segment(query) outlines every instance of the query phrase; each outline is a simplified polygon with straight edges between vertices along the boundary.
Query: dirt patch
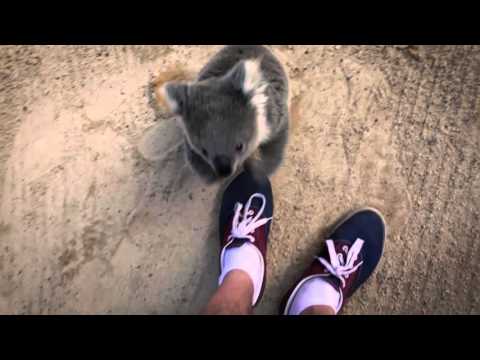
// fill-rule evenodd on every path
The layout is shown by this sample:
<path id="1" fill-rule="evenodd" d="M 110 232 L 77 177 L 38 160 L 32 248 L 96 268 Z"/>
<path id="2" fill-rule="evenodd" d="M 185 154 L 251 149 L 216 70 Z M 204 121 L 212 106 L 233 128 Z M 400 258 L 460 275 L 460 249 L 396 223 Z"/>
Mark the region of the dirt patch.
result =
<path id="1" fill-rule="evenodd" d="M 221 46 L 32 46 L 1 46 L 0 55 L 0 151 L 0 313 L 97 313 L 176 314 L 197 313 L 215 289 L 218 269 L 218 247 L 216 217 L 222 184 L 206 187 L 186 166 L 180 147 L 182 136 L 173 119 L 154 103 L 154 82 L 158 75 L 180 69 L 182 73 L 195 74 Z M 275 313 L 281 297 L 315 254 L 332 224 L 344 214 L 359 206 L 375 206 L 385 214 L 389 228 L 384 258 L 372 279 L 348 305 L 345 313 L 480 313 L 480 220 L 480 123 L 478 90 L 480 86 L 480 46 L 273 46 L 291 76 L 292 128 L 285 163 L 272 179 L 276 208 L 269 249 L 267 289 L 257 314 Z"/>

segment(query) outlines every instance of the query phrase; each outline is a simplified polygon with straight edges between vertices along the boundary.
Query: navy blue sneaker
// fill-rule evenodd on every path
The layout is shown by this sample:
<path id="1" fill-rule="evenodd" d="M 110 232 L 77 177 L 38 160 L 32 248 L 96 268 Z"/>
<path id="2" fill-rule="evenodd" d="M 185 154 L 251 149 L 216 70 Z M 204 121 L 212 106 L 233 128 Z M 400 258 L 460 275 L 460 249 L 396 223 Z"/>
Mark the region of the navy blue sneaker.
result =
<path id="1" fill-rule="evenodd" d="M 355 212 L 339 223 L 328 238 L 326 245 L 318 256 L 293 287 L 287 292 L 282 301 L 280 310 L 281 314 L 287 315 L 299 288 L 308 280 L 320 276 L 340 292 L 340 301 L 335 312 L 340 311 L 345 303 L 355 292 L 372 274 L 380 261 L 383 251 L 384 243 L 386 236 L 386 227 L 384 219 L 380 212 L 374 209 L 367 208 Z"/>
<path id="2" fill-rule="evenodd" d="M 266 259 L 267 245 L 273 213 L 273 197 L 271 185 L 268 177 L 256 174 L 255 177 L 250 171 L 244 171 L 233 180 L 228 186 L 224 192 L 220 211 L 219 224 L 219 230 L 221 246 L 220 261 L 220 273 L 223 267 L 223 258 L 226 249 L 233 247 L 240 246 L 246 242 L 250 242 L 258 249 L 262 256 L 263 262 L 263 277 L 262 286 L 259 292 L 254 295 L 253 307 L 255 307 L 262 297 L 266 281 Z"/>

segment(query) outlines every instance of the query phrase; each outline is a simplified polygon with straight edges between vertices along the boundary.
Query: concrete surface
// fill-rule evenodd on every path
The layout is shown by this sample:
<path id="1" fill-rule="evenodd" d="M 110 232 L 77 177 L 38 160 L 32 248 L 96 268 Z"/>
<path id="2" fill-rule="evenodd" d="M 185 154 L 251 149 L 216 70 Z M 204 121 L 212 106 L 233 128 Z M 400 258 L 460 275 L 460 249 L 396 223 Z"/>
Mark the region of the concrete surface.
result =
<path id="1" fill-rule="evenodd" d="M 193 314 L 200 310 L 216 287 L 218 243 L 216 231 L 216 211 L 220 186 L 206 187 L 189 171 L 175 147 L 180 135 L 172 120 L 152 105 L 150 83 L 153 77 L 168 67 L 183 66 L 196 72 L 220 46 L 1 46 L 0 59 L 0 314 Z M 479 107 L 480 46 L 273 46 L 286 63 L 291 80 L 296 112 L 286 162 L 272 180 L 277 203 L 268 259 L 268 286 L 257 314 L 275 313 L 281 295 L 311 260 L 329 226 L 349 210 L 366 205 L 378 207 L 385 213 L 389 228 L 384 258 L 376 274 L 345 308 L 346 314 L 480 314 L 480 130 Z"/>

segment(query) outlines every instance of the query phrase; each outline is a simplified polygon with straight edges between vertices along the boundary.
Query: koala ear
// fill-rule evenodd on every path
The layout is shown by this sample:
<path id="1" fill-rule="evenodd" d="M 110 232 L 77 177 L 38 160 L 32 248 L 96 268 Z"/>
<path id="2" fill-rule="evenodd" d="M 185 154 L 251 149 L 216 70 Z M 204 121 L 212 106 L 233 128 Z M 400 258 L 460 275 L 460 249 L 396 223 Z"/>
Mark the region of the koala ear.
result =
<path id="1" fill-rule="evenodd" d="M 168 110 L 175 114 L 181 114 L 184 110 L 187 102 L 188 90 L 188 85 L 184 83 L 179 83 L 171 82 L 163 85 L 158 89 L 157 94 L 157 99 L 168 108 Z"/>
<path id="2" fill-rule="evenodd" d="M 230 72 L 226 75 L 229 82 L 233 85 L 235 89 L 242 91 L 246 95 L 251 95 L 261 88 L 264 84 L 263 78 L 261 70 L 261 59 L 249 59 L 237 63 Z"/>

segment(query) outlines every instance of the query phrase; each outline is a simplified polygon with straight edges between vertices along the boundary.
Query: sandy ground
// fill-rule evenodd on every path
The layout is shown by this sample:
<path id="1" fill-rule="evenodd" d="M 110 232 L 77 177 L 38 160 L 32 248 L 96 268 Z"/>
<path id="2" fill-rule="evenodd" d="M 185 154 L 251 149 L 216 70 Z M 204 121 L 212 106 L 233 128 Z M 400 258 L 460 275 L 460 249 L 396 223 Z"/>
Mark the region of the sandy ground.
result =
<path id="1" fill-rule="evenodd" d="M 215 289 L 218 269 L 216 215 L 221 185 L 207 187 L 189 170 L 175 146 L 180 138 L 175 122 L 152 104 L 150 82 L 163 68 L 182 66 L 196 72 L 220 46 L 136 46 L 2 47 L 0 56 L 0 313 L 31 314 L 197 314 Z M 384 257 L 374 277 L 345 308 L 346 314 L 480 314 L 480 129 L 479 106 L 480 47 L 462 46 L 397 47 L 391 46 L 273 46 L 285 61 L 297 110 L 285 163 L 273 178 L 276 207 L 268 258 L 268 285 L 257 314 L 275 313 L 282 294 L 312 259 L 329 227 L 342 215 L 358 206 L 375 206 L 385 213 L 389 228 Z"/>

